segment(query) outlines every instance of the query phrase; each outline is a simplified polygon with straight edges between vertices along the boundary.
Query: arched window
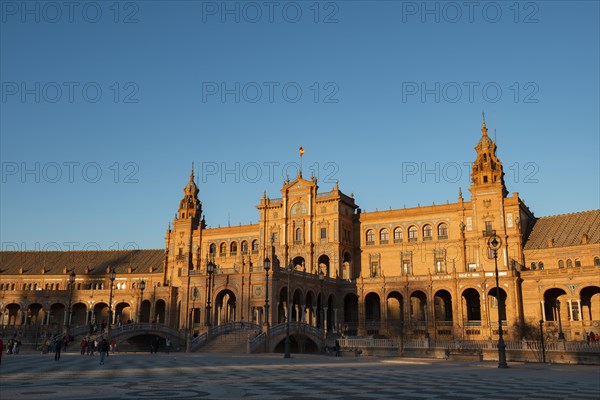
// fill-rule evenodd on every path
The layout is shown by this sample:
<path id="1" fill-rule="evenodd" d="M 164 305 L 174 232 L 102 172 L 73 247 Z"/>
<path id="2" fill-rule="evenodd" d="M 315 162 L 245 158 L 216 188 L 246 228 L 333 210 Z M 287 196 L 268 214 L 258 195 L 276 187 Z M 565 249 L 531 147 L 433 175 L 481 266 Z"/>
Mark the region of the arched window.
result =
<path id="1" fill-rule="evenodd" d="M 380 232 L 380 244 L 387 244 L 389 240 L 389 231 L 385 228 L 383 228 Z"/>
<path id="2" fill-rule="evenodd" d="M 253 240 L 252 243 L 252 253 L 258 253 L 259 249 L 259 245 L 258 240 Z"/>
<path id="3" fill-rule="evenodd" d="M 295 244 L 301 244 L 302 240 L 302 229 L 300 228 L 296 228 L 295 231 Z"/>
<path id="4" fill-rule="evenodd" d="M 224 242 L 220 244 L 220 256 L 225 256 L 226 254 L 226 247 L 227 247 L 225 242 Z"/>
<path id="5" fill-rule="evenodd" d="M 538 264 L 538 269 L 540 270 L 544 270 L 544 263 L 540 261 Z"/>
<path id="6" fill-rule="evenodd" d="M 537 268 L 537 264 L 534 262 L 531 263 L 531 268 L 532 270 L 536 270 Z"/>
<path id="7" fill-rule="evenodd" d="M 209 248 L 209 252 L 211 255 L 215 255 L 216 253 L 216 244 L 212 243 L 213 244 L 210 244 Z"/>
<path id="8" fill-rule="evenodd" d="M 235 255 L 237 254 L 237 241 L 236 243 L 235 241 L 230 244 L 230 255 L 234 256 Z"/>
<path id="9" fill-rule="evenodd" d="M 572 268 L 573 264 L 572 266 L 572 261 L 571 259 L 567 259 L 566 264 L 567 268 Z"/>
<path id="10" fill-rule="evenodd" d="M 558 263 L 558 268 L 562 268 L 560 269 L 564 268 L 564 262 L 563 260 L 559 260 Z"/>
<path id="11" fill-rule="evenodd" d="M 448 237 L 448 227 L 446 223 L 442 223 L 438 225 L 438 239 L 447 239 Z"/>
<path id="12" fill-rule="evenodd" d="M 248 242 L 246 241 L 242 241 L 241 244 L 241 248 L 242 254 L 248 254 Z"/>
<path id="13" fill-rule="evenodd" d="M 595 258 L 594 256 L 594 265 L 596 266 L 600 266 L 600 257 L 596 256 Z"/>
<path id="14" fill-rule="evenodd" d="M 403 240 L 403 232 L 401 228 L 397 227 L 398 228 L 395 228 L 393 232 L 394 234 L 394 243 L 401 243 Z"/>
<path id="15" fill-rule="evenodd" d="M 410 226 L 408 229 L 408 238 L 409 242 L 416 242 L 418 237 L 417 230 L 416 226 Z"/>
<path id="16" fill-rule="evenodd" d="M 423 228 L 423 240 L 432 240 L 432 226 L 430 225 L 425 225 Z"/>
<path id="17" fill-rule="evenodd" d="M 374 238 L 374 231 L 370 229 L 366 231 L 366 244 L 369 245 L 373 245 L 375 241 Z"/>
<path id="18" fill-rule="evenodd" d="M 581 267 L 581 262 L 579 258 L 575 258 L 575 267 Z"/>

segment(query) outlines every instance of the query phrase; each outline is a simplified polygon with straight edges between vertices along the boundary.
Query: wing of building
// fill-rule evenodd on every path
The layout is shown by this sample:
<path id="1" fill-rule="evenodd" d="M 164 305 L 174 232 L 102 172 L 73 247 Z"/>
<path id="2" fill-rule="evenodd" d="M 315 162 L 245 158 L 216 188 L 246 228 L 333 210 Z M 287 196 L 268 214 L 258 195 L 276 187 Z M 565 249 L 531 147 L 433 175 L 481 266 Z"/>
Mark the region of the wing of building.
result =
<path id="1" fill-rule="evenodd" d="M 275 326 L 288 320 L 302 322 L 324 330 L 328 335 L 381 335 L 389 337 L 484 339 L 497 337 L 499 323 L 506 327 L 506 336 L 516 340 L 531 333 L 542 319 L 548 329 L 562 329 L 567 339 L 577 340 L 600 324 L 600 210 L 536 218 L 518 193 L 509 194 L 505 186 L 503 167 L 484 122 L 475 151 L 469 200 L 459 191 L 455 203 L 363 213 L 352 195 L 343 194 L 337 184 L 330 191 L 319 191 L 316 178 L 305 179 L 300 172 L 294 180 L 284 182 L 279 195 L 269 198 L 265 192 L 256 207 L 259 215 L 258 224 L 207 229 L 192 169 L 174 220 L 167 230 L 164 250 L 41 252 L 1 252 L 0 257 L 2 328 L 22 332 L 58 332 L 68 327 L 87 326 L 110 321 L 113 326 L 137 321 L 158 323 L 185 332 L 201 333 L 211 327 L 237 321 Z"/>

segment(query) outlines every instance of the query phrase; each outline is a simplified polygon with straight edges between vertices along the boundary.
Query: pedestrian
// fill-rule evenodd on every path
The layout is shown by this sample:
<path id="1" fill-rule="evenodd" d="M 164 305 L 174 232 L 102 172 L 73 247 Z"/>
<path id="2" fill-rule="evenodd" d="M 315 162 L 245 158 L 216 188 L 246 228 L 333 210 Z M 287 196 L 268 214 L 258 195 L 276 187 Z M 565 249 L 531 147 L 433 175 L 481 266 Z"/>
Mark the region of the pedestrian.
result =
<path id="1" fill-rule="evenodd" d="M 61 352 L 63 340 L 59 337 L 56 337 L 54 341 L 55 351 L 55 361 L 59 361 L 60 359 Z"/>
<path id="2" fill-rule="evenodd" d="M 169 354 L 171 349 L 172 344 L 169 338 L 167 338 L 166 341 L 166 350 L 167 354 Z"/>
<path id="3" fill-rule="evenodd" d="M 0 364 L 1 366 L 2 354 L 4 345 L 3 344 L 2 337 L 0 334 Z"/>
<path id="4" fill-rule="evenodd" d="M 83 338 L 80 344 L 81 350 L 81 355 L 85 355 L 87 348 L 88 342 L 86 338 Z"/>
<path id="5" fill-rule="evenodd" d="M 116 345 L 117 345 L 114 339 L 110 342 L 110 351 L 114 353 L 116 350 Z"/>
<path id="6" fill-rule="evenodd" d="M 100 365 L 104 365 L 105 357 L 108 357 L 109 348 L 109 344 L 105 337 L 100 341 L 99 345 L 100 357 Z"/>

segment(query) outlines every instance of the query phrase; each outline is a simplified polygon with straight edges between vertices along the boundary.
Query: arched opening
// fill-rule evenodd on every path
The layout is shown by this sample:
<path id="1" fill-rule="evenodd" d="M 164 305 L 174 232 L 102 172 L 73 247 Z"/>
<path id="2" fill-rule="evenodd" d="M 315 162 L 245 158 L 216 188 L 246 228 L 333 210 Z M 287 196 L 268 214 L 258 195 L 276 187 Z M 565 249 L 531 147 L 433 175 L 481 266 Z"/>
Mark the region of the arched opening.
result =
<path id="1" fill-rule="evenodd" d="M 344 252 L 343 258 L 342 269 L 342 279 L 348 280 L 353 278 L 353 274 L 351 270 L 351 256 L 349 252 Z"/>
<path id="2" fill-rule="evenodd" d="M 409 305 L 410 307 L 410 317 L 411 323 L 413 327 L 413 334 L 417 336 L 424 335 L 427 331 L 428 318 L 427 309 L 427 297 L 423 291 L 417 290 L 410 295 Z"/>
<path id="3" fill-rule="evenodd" d="M 164 324 L 166 322 L 165 318 L 166 314 L 166 304 L 164 300 L 160 299 L 156 301 L 155 308 L 155 322 Z"/>
<path id="4" fill-rule="evenodd" d="M 64 325 L 65 318 L 66 312 L 66 307 L 62 304 L 56 303 L 51 305 L 50 309 L 49 320 L 50 332 L 56 332 L 58 333 L 60 329 L 61 330 Z"/>
<path id="5" fill-rule="evenodd" d="M 115 310 L 115 325 L 120 326 L 123 324 L 130 323 L 135 320 L 134 310 L 129 304 L 125 302 L 121 302 L 116 305 Z"/>
<path id="6" fill-rule="evenodd" d="M 293 264 L 293 268 L 296 270 L 301 270 L 305 271 L 305 260 L 303 257 L 299 256 L 295 257 L 294 257 L 292 262 Z"/>
<path id="7" fill-rule="evenodd" d="M 380 297 L 375 293 L 370 293 L 366 294 L 365 301 L 365 322 L 367 334 L 375 334 L 379 333 L 381 316 L 380 313 Z"/>
<path id="8" fill-rule="evenodd" d="M 344 308 L 343 312 L 344 318 L 344 335 L 356 335 L 358 330 L 358 299 L 357 295 L 353 293 L 348 293 L 344 298 Z"/>
<path id="9" fill-rule="evenodd" d="M 231 322 L 235 322 L 237 320 L 236 297 L 234 293 L 230 290 L 223 290 L 216 295 L 215 301 L 215 305 L 214 316 L 216 319 L 215 324 L 219 325 Z"/>
<path id="10" fill-rule="evenodd" d="M 589 286 L 582 289 L 581 288 L 580 297 L 582 316 L 583 321 L 600 321 L 600 287 L 596 286 Z"/>
<path id="11" fill-rule="evenodd" d="M 151 308 L 151 304 L 150 300 L 143 300 L 141 304 L 139 320 L 140 323 L 149 323 L 150 321 Z"/>
<path id="12" fill-rule="evenodd" d="M 330 270 L 330 264 L 329 257 L 326 255 L 321 255 L 318 259 L 318 270 L 314 272 L 316 273 L 323 272 L 324 276 L 327 277 L 331 277 Z"/>
<path id="13" fill-rule="evenodd" d="M 28 307 L 26 324 L 36 326 L 40 324 L 43 318 L 43 307 L 41 304 L 37 303 L 33 303 L 28 306 Z"/>
<path id="14" fill-rule="evenodd" d="M 108 321 L 108 304 L 102 302 L 94 305 L 93 311 L 94 317 L 93 315 L 93 320 L 94 322 L 99 324 L 104 328 L 106 325 Z"/>
<path id="15" fill-rule="evenodd" d="M 435 293 L 434 298 L 434 317 L 439 326 L 441 322 L 450 322 L 449 326 L 451 326 L 453 318 L 452 309 L 452 298 L 450 293 L 446 290 L 440 290 Z"/>
<path id="16" fill-rule="evenodd" d="M 480 295 L 478 291 L 472 288 L 470 288 L 465 290 L 462 294 L 463 308 L 463 320 L 466 326 L 481 326 L 481 306 Z"/>
<path id="17" fill-rule="evenodd" d="M 86 322 L 87 312 L 87 308 L 86 304 L 82 303 L 77 303 L 72 306 L 72 308 L 71 325 L 76 326 L 84 326 Z"/>
<path id="18" fill-rule="evenodd" d="M 499 290 L 499 297 L 497 294 L 495 286 L 494 288 L 490 289 L 488 293 L 488 298 L 489 302 L 488 307 L 490 311 L 489 314 L 489 320 L 492 321 L 506 321 L 506 305 L 507 295 L 505 291 L 501 288 Z"/>
<path id="19" fill-rule="evenodd" d="M 388 294 L 386 301 L 388 329 L 393 336 L 401 336 L 404 326 L 404 315 L 403 296 L 398 292 L 395 291 Z"/>

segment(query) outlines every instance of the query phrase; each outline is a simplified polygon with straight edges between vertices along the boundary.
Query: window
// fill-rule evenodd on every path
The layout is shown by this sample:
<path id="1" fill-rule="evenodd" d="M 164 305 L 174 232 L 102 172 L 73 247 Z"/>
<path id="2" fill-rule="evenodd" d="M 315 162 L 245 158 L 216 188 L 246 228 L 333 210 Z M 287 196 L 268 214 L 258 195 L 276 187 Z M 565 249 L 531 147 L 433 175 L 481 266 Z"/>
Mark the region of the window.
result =
<path id="1" fill-rule="evenodd" d="M 236 243 L 235 241 L 230 244 L 230 254 L 231 256 L 235 256 L 237 253 L 237 241 Z"/>
<path id="2" fill-rule="evenodd" d="M 575 266 L 576 268 L 581 267 L 581 262 L 579 258 L 575 258 Z"/>
<path id="3" fill-rule="evenodd" d="M 538 269 L 540 270 L 544 270 L 544 263 L 540 261 L 538 264 Z"/>
<path id="4" fill-rule="evenodd" d="M 215 255 L 216 253 L 216 244 L 212 243 L 213 244 L 210 244 L 209 248 L 209 252 L 211 255 Z"/>
<path id="5" fill-rule="evenodd" d="M 401 252 L 401 274 L 405 276 L 409 276 L 412 275 L 412 252 L 408 251 L 409 252 Z"/>
<path id="6" fill-rule="evenodd" d="M 467 231 L 472 231 L 472 217 L 467 217 L 466 220 L 466 227 Z"/>
<path id="7" fill-rule="evenodd" d="M 301 244 L 302 240 L 302 229 L 300 228 L 296 228 L 295 231 L 295 244 Z"/>
<path id="8" fill-rule="evenodd" d="M 376 277 L 380 276 L 380 266 L 378 261 L 372 261 L 371 264 L 370 276 L 372 277 Z"/>
<path id="9" fill-rule="evenodd" d="M 558 268 L 562 268 L 560 269 L 564 268 L 564 262 L 563 260 L 559 260 L 558 263 Z"/>
<path id="10" fill-rule="evenodd" d="M 417 229 L 415 226 L 411 226 L 408 230 L 408 238 L 409 242 L 413 242 L 417 241 Z"/>
<path id="11" fill-rule="evenodd" d="M 372 230 L 367 230 L 366 235 L 366 244 L 369 245 L 373 245 L 374 243 L 374 231 Z"/>
<path id="12" fill-rule="evenodd" d="M 403 240 L 403 232 L 401 228 L 395 228 L 393 232 L 394 234 L 394 243 L 401 243 Z"/>
<path id="13" fill-rule="evenodd" d="M 258 253 L 259 247 L 258 241 L 257 240 L 253 240 L 252 243 L 252 253 Z"/>
<path id="14" fill-rule="evenodd" d="M 446 223 L 442 223 L 438 225 L 438 239 L 447 239 L 448 237 L 448 226 Z"/>
<path id="15" fill-rule="evenodd" d="M 471 272 L 476 272 L 476 265 L 477 267 L 476 263 L 469 263 L 468 266 L 468 271 Z"/>
<path id="16" fill-rule="evenodd" d="M 572 268 L 573 264 L 572 266 L 572 261 L 571 259 L 567 259 L 566 263 L 567 267 L 568 268 Z"/>
<path id="17" fill-rule="evenodd" d="M 320 231 L 320 238 L 322 239 L 326 239 L 327 237 L 327 228 L 321 228 Z"/>
<path id="18" fill-rule="evenodd" d="M 383 228 L 380 232 L 380 244 L 387 244 L 389 240 L 389 233 L 387 229 L 385 228 Z"/>
<path id="19" fill-rule="evenodd" d="M 596 256 L 595 258 L 594 256 L 594 265 L 596 266 L 600 266 L 600 257 Z"/>
<path id="20" fill-rule="evenodd" d="M 492 222 L 490 221 L 485 221 L 485 228 L 486 236 L 491 236 L 495 233 L 493 231 Z"/>
<path id="21" fill-rule="evenodd" d="M 432 226 L 430 225 L 425 225 L 423 228 L 423 240 L 425 241 L 432 240 Z"/>
<path id="22" fill-rule="evenodd" d="M 247 241 L 242 241 L 241 244 L 241 249 L 243 255 L 248 254 L 248 245 Z"/>
<path id="23" fill-rule="evenodd" d="M 434 250 L 434 262 L 435 272 L 439 274 L 440 273 L 445 273 L 447 272 L 446 265 L 446 250 L 444 249 L 437 249 L 439 250 Z"/>
<path id="24" fill-rule="evenodd" d="M 531 270 L 537 270 L 537 264 L 534 262 L 532 262 L 531 265 Z"/>
<path id="25" fill-rule="evenodd" d="M 224 243 L 221 243 L 220 248 L 220 256 L 222 256 L 222 257 L 226 256 L 226 243 L 222 242 Z"/>

